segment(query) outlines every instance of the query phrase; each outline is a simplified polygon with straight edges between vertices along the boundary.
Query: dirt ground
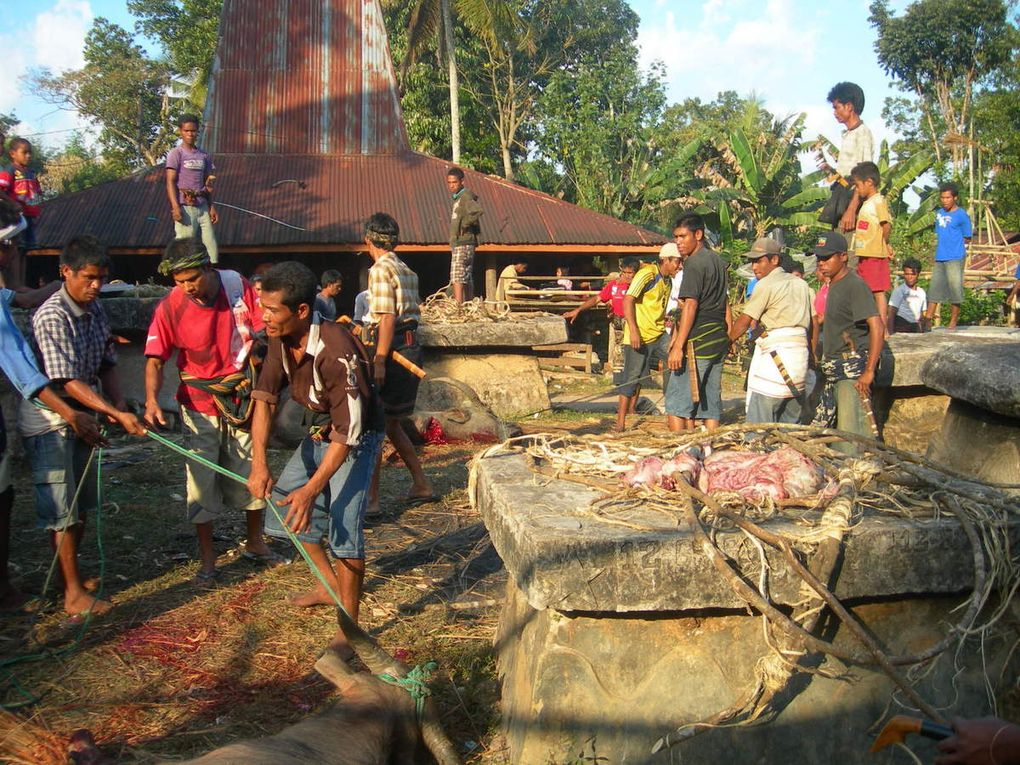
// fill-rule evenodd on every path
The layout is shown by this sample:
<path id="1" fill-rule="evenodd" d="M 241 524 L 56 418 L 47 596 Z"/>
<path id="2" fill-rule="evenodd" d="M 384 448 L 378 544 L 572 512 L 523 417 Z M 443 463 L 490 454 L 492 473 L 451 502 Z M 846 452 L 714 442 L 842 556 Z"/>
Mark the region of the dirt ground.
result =
<path id="1" fill-rule="evenodd" d="M 89 522 L 81 552 L 82 572 L 102 579 L 103 594 L 116 603 L 113 612 L 86 625 L 67 623 L 53 585 L 30 612 L 0 614 L 0 699 L 16 708 L 0 718 L 0 761 L 63 764 L 70 732 L 88 727 L 105 751 L 126 764 L 192 756 L 235 739 L 272 733 L 327 703 L 333 689 L 310 669 L 337 626 L 332 608 L 297 609 L 285 598 L 310 586 L 311 578 L 303 561 L 273 569 L 262 568 L 238 555 L 244 519 L 234 514 L 217 526 L 216 543 L 223 575 L 214 590 L 200 590 L 191 583 L 197 568 L 194 534 L 184 519 L 184 473 L 181 459 L 153 441 L 119 438 L 103 457 L 104 512 Z M 479 515 L 469 507 L 466 492 L 469 461 L 480 445 L 424 446 L 422 460 L 440 499 L 414 508 L 400 503 L 410 481 L 402 464 L 388 464 L 382 472 L 382 514 L 366 521 L 368 560 L 361 620 L 383 645 L 409 665 L 435 658 L 441 666 L 432 684 L 445 727 L 468 763 L 502 764 L 508 761 L 499 729 L 499 689 L 492 644 L 506 577 Z M 26 593 L 41 593 L 52 557 L 35 522 L 28 476 L 22 463 L 17 468 L 12 558 L 13 579 Z M 612 413 L 555 412 L 520 422 L 525 431 L 607 432 L 612 423 Z M 554 375 L 550 389 L 561 398 L 585 399 L 607 390 L 603 379 L 570 373 Z M 742 397 L 739 374 L 725 376 L 726 420 L 736 419 Z M 662 416 L 637 418 L 636 427 L 662 429 Z M 273 542 L 274 549 L 288 553 L 284 542 Z M 288 453 L 274 455 L 278 469 Z"/>

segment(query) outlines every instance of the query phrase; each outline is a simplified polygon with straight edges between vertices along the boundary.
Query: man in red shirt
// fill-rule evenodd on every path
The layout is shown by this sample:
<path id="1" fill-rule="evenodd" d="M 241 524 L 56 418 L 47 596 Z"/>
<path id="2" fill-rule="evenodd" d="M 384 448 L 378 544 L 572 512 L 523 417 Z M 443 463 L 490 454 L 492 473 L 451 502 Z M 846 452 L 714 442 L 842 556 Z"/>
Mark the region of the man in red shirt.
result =
<path id="1" fill-rule="evenodd" d="M 639 266 L 638 258 L 628 257 L 621 261 L 618 279 L 607 282 L 597 296 L 591 296 L 575 309 L 562 314 L 572 325 L 581 312 L 592 308 L 601 303 L 609 306 L 611 331 L 608 353 L 613 370 L 622 369 L 622 357 L 618 351 L 622 346 L 622 335 L 624 323 L 623 298 Z"/>
<path id="2" fill-rule="evenodd" d="M 196 239 L 178 239 L 168 245 L 158 271 L 173 278 L 175 287 L 156 308 L 148 333 L 145 349 L 147 360 L 145 376 L 146 397 L 145 418 L 150 424 L 167 424 L 159 400 L 164 365 L 177 350 L 177 364 L 182 381 L 176 394 L 190 448 L 201 456 L 247 478 L 251 470 L 252 441 L 248 429 L 252 405 L 250 396 L 256 377 L 252 352 L 256 334 L 264 329 L 255 294 L 249 283 L 234 271 L 213 269 L 206 247 Z M 202 564 L 195 583 L 209 585 L 216 578 L 216 557 L 213 547 L 213 522 L 226 505 L 247 511 L 247 539 L 243 555 L 247 558 L 272 564 L 282 560 L 269 549 L 262 536 L 264 499 L 251 497 L 245 487 L 201 465 L 187 461 L 187 517 L 196 526 Z"/>

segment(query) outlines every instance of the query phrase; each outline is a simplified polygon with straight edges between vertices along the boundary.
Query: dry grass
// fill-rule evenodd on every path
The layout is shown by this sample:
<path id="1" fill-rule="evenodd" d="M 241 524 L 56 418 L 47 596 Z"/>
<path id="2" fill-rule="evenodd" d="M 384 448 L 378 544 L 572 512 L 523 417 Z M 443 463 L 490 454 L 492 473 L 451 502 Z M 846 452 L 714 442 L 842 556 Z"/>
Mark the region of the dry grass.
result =
<path id="1" fill-rule="evenodd" d="M 7 617 L 0 628 L 3 656 L 34 654 L 39 658 L 8 667 L 0 677 L 6 704 L 25 700 L 6 672 L 39 701 L 0 718 L 0 761 L 64 764 L 68 737 L 78 727 L 91 730 L 105 751 L 127 763 L 192 756 L 236 739 L 275 732 L 328 702 L 334 689 L 310 669 L 336 628 L 332 608 L 295 609 L 284 598 L 312 585 L 304 562 L 267 571 L 238 556 L 237 542 L 244 535 L 243 518 L 234 517 L 216 527 L 222 574 L 218 587 L 204 592 L 190 584 L 196 570 L 193 535 L 183 518 L 183 471 L 180 460 L 153 444 L 121 440 L 104 473 L 107 503 L 102 532 L 105 591 L 117 608 L 85 629 L 66 623 L 54 593 L 31 613 Z M 427 447 L 424 462 L 442 500 L 425 506 L 404 509 L 398 504 L 409 480 L 401 465 L 383 469 L 383 517 L 367 522 L 368 566 L 361 620 L 391 652 L 410 664 L 434 658 L 441 664 L 433 686 L 450 738 L 463 746 L 467 762 L 503 763 L 498 728 L 498 693 L 492 645 L 503 574 L 478 515 L 468 508 L 464 489 L 471 446 Z M 27 592 L 40 592 L 51 557 L 37 529 L 25 473 L 18 474 L 13 543 L 15 580 Z M 81 559 L 84 574 L 97 575 L 100 563 L 94 518 L 86 533 Z M 483 608 L 450 607 L 458 599 L 486 604 Z"/>

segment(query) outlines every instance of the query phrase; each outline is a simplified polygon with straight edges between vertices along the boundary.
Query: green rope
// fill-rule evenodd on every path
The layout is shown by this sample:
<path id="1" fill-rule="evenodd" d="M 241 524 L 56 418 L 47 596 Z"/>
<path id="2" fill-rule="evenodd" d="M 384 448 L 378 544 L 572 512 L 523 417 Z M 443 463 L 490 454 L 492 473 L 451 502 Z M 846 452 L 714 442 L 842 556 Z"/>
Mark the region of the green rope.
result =
<path id="1" fill-rule="evenodd" d="M 437 661 L 427 661 L 412 668 L 405 677 L 399 678 L 387 673 L 382 673 L 376 676 L 384 682 L 402 688 L 408 692 L 415 701 L 417 718 L 421 722 L 426 698 L 431 695 L 431 691 L 427 684 L 431 677 L 438 667 Z"/>

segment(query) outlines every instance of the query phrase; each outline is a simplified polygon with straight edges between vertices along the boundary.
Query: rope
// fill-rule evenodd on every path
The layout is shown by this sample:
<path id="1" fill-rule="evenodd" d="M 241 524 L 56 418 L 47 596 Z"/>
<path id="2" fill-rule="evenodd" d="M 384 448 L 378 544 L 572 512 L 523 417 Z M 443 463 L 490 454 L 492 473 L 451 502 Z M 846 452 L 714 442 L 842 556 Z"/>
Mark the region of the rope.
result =
<path id="1" fill-rule="evenodd" d="M 506 321 L 515 318 L 508 304 L 504 301 L 485 301 L 478 297 L 460 304 L 447 294 L 444 288 L 428 297 L 420 306 L 421 321 L 428 324 L 441 323 L 453 324 Z M 524 315 L 518 315 L 518 319 Z"/>
<path id="2" fill-rule="evenodd" d="M 381 673 L 376 676 L 384 682 L 402 688 L 407 691 L 415 702 L 417 719 L 421 722 L 423 715 L 425 699 L 432 694 L 427 684 L 439 665 L 434 661 L 427 661 L 412 668 L 405 677 L 399 678 L 386 673 Z"/>

